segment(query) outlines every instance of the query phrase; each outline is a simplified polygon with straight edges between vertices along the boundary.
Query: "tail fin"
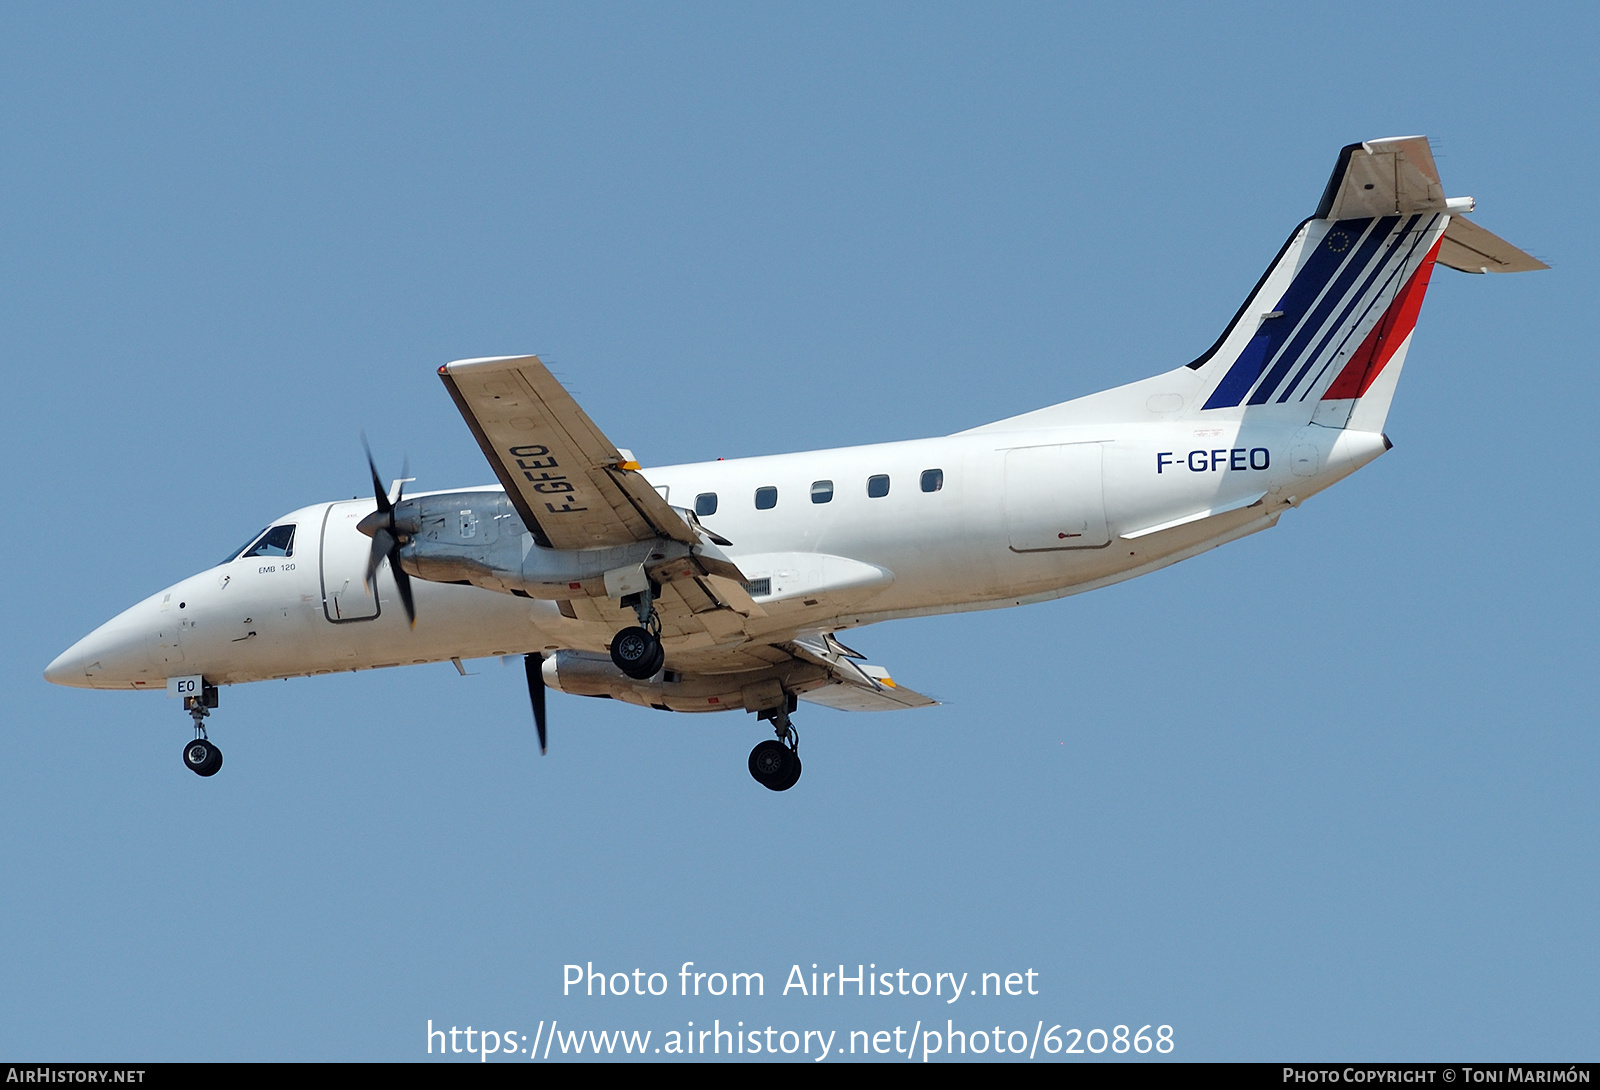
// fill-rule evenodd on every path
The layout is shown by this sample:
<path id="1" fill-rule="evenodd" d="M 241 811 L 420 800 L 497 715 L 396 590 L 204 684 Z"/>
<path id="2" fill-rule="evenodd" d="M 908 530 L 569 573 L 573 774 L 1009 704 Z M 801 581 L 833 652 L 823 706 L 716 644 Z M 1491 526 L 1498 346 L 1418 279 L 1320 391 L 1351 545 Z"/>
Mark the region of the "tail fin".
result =
<path id="1" fill-rule="evenodd" d="M 1187 366 L 1199 373 L 1198 414 L 1269 416 L 1291 422 L 1381 431 L 1435 261 L 1459 268 L 1470 262 L 1508 272 L 1545 266 L 1474 224 L 1454 217 L 1473 208 L 1471 198 L 1446 199 L 1425 136 L 1375 140 L 1343 148 L 1315 216 L 1303 221 L 1212 350 Z"/>
<path id="2" fill-rule="evenodd" d="M 1473 210 L 1472 198 L 1445 198 L 1426 137 L 1412 135 L 1345 146 L 1315 214 L 1297 227 L 1212 348 L 1193 362 L 1160 375 L 971 429 L 975 431 L 1006 431 L 1097 422 L 1149 419 L 1240 420 L 1381 432 L 1435 264 L 1471 272 L 1536 270 L 1548 267 L 1461 216 Z"/>

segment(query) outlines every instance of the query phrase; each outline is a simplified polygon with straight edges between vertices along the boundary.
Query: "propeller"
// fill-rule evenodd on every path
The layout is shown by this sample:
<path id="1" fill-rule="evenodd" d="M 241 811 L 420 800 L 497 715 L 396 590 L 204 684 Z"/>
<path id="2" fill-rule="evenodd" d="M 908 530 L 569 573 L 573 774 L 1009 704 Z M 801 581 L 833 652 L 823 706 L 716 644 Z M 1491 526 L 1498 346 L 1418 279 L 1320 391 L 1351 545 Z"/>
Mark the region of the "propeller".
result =
<path id="1" fill-rule="evenodd" d="M 387 557 L 399 592 L 404 609 L 412 627 L 416 625 L 416 614 L 409 576 L 400 565 L 399 550 L 401 543 L 395 526 L 394 507 L 403 497 L 404 481 L 400 482 L 395 499 L 392 503 L 383 488 L 370 448 L 363 432 L 362 440 L 373 482 L 377 510 L 363 518 L 358 524 L 357 529 L 373 540 L 365 575 L 365 585 L 370 592 L 380 562 Z M 408 474 L 408 466 L 401 476 Z"/>
<path id="2" fill-rule="evenodd" d="M 535 651 L 524 656 L 525 668 L 529 692 L 542 756 L 547 752 L 546 688 L 542 675 L 543 654 Z"/>

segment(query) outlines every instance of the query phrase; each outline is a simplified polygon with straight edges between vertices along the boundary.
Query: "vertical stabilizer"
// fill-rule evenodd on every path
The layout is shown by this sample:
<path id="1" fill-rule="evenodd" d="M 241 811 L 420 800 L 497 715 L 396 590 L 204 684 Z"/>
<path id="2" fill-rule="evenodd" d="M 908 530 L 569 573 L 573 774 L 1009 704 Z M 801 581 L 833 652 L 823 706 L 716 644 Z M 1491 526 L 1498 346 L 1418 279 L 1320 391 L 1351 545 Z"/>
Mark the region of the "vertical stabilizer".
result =
<path id="1" fill-rule="evenodd" d="M 1468 271 L 1524 271 L 1547 266 L 1460 216 L 1475 206 L 1471 198 L 1446 198 L 1426 137 L 1414 136 L 1370 141 L 1343 148 L 1315 216 L 1303 223 L 1213 351 L 1190 365 L 1208 377 L 1199 413 L 1255 415 L 1340 428 L 1381 431 L 1436 262 Z"/>
<path id="2" fill-rule="evenodd" d="M 1475 208 L 1472 198 L 1446 198 L 1426 136 L 1409 136 L 1368 141 L 1343 148 L 1315 213 L 1297 227 L 1211 349 L 1183 368 L 972 430 L 1005 430 L 1115 420 L 1247 420 L 1275 426 L 1321 426 L 1378 432 L 1382 429 L 1434 267 L 1441 265 L 1470 272 L 1515 272 L 1548 267 L 1462 216 Z"/>
<path id="3" fill-rule="evenodd" d="M 1414 322 L 1441 239 L 1457 203 L 1446 199 L 1425 137 L 1401 137 L 1344 147 L 1314 217 L 1306 220 L 1213 351 L 1190 365 L 1209 377 L 1200 411 L 1261 415 L 1309 423 L 1331 388 L 1368 387 L 1399 352 Z"/>

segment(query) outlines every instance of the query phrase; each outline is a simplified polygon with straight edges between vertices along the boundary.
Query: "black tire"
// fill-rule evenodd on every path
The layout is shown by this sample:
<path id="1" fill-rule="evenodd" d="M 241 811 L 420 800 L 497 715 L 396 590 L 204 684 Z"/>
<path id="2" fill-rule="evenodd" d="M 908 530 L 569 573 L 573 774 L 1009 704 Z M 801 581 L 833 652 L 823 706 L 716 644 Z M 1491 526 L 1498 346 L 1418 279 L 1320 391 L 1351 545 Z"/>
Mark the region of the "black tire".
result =
<path id="1" fill-rule="evenodd" d="M 785 791 L 793 787 L 801 776 L 802 766 L 797 753 L 786 748 L 789 756 L 788 764 L 783 778 L 778 786 L 772 789 L 779 791 Z"/>
<path id="2" fill-rule="evenodd" d="M 796 754 L 781 742 L 774 739 L 761 742 L 750 753 L 748 765 L 752 777 L 763 786 L 774 791 L 784 791 L 793 786 L 800 776 L 800 763 Z"/>
<path id="3" fill-rule="evenodd" d="M 646 680 L 659 671 L 664 663 L 664 651 L 659 640 L 642 627 L 632 626 L 617 633 L 611 642 L 610 653 L 613 662 L 625 675 L 637 680 Z"/>
<path id="4" fill-rule="evenodd" d="M 650 678 L 661 672 L 664 666 L 665 658 L 664 648 L 658 639 L 655 644 L 656 650 L 654 658 L 651 663 L 649 671 L 644 678 Z"/>
<path id="5" fill-rule="evenodd" d="M 222 766 L 222 755 L 220 749 L 206 739 L 195 739 L 184 746 L 183 760 L 186 767 L 202 777 L 213 776 Z"/>

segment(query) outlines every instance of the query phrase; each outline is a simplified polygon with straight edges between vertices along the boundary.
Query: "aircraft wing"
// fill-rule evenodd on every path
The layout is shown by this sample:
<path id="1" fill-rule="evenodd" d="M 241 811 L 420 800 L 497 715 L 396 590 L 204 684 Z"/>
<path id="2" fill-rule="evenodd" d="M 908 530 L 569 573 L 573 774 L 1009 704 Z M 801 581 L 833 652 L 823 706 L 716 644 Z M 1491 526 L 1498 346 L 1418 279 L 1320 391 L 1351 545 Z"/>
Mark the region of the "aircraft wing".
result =
<path id="1" fill-rule="evenodd" d="M 837 674 L 826 684 L 799 694 L 799 699 L 843 711 L 885 711 L 936 706 L 938 701 L 895 683 L 882 667 L 864 664 L 857 668 L 872 684 L 865 684 Z"/>
<path id="2" fill-rule="evenodd" d="M 937 702 L 894 683 L 883 669 L 854 662 L 855 655 L 830 637 L 768 642 L 765 610 L 753 601 L 737 567 L 704 540 L 693 522 L 671 506 L 601 431 L 535 355 L 460 360 L 439 368 L 440 376 L 527 527 L 541 546 L 558 549 L 584 549 L 670 538 L 695 547 L 693 560 L 668 563 L 650 574 L 661 583 L 655 603 L 662 636 L 676 668 L 714 673 L 758 669 L 797 659 L 825 669 L 828 682 L 803 694 L 805 699 L 845 710 L 880 710 L 931 705 Z M 561 603 L 565 616 L 617 630 L 634 622 L 634 610 L 616 599 L 582 596 Z"/>
<path id="3" fill-rule="evenodd" d="M 739 646 L 724 646 L 674 654 L 674 679 L 695 693 L 663 691 L 656 683 L 630 680 L 613 669 L 608 655 L 590 651 L 563 651 L 556 656 L 556 688 L 577 695 L 602 696 L 679 711 L 709 711 L 740 707 L 753 712 L 779 706 L 788 692 L 804 701 L 844 711 L 887 711 L 934 706 L 939 702 L 895 682 L 884 668 L 859 661 L 862 656 L 841 644 L 831 632 L 768 642 L 752 641 Z"/>
<path id="4" fill-rule="evenodd" d="M 896 683 L 884 668 L 858 661 L 862 656 L 841 643 L 831 634 L 799 637 L 784 647 L 800 660 L 825 667 L 828 671 L 828 680 L 822 685 L 799 692 L 799 699 L 844 711 L 882 711 L 935 706 L 938 701 Z"/>
<path id="5" fill-rule="evenodd" d="M 535 355 L 461 360 L 440 367 L 440 376 L 524 522 L 540 546 L 558 549 L 578 549 L 620 545 L 666 537 L 694 546 L 700 537 L 600 430 Z"/>

